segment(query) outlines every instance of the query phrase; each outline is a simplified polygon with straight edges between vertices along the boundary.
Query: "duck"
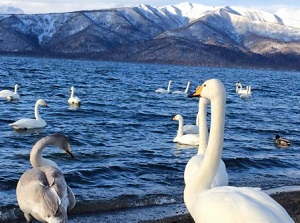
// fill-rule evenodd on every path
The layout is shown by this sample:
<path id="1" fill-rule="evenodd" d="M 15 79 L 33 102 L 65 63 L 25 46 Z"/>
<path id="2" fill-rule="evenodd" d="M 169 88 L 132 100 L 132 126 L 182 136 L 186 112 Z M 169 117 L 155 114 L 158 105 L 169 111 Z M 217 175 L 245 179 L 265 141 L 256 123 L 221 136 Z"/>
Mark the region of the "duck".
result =
<path id="1" fill-rule="evenodd" d="M 183 119 L 181 115 L 177 114 L 171 119 L 174 121 L 179 121 L 178 129 L 176 137 L 172 141 L 180 144 L 183 145 L 198 146 L 199 144 L 199 139 L 198 134 L 194 134 L 188 133 L 190 134 L 184 134 L 183 127 Z"/>
<path id="2" fill-rule="evenodd" d="M 205 98 L 199 98 L 199 108 L 198 113 L 199 121 L 199 145 L 197 154 L 192 157 L 188 162 L 186 165 L 184 172 L 184 179 L 185 183 L 189 181 L 193 177 L 196 172 L 197 169 L 200 168 L 201 164 L 202 164 L 207 146 L 208 137 L 207 120 L 206 121 L 207 113 L 207 107 L 210 103 L 210 101 Z M 226 166 L 222 159 L 221 159 L 219 167 L 215 177 L 214 178 L 211 184 L 211 188 L 219 186 L 227 186 L 228 184 L 228 174 L 226 170 Z"/>
<path id="3" fill-rule="evenodd" d="M 0 98 L 6 98 L 8 100 L 20 100 L 20 96 L 17 91 L 19 87 L 19 85 L 17 84 L 15 84 L 14 89 L 14 91 L 8 90 L 4 90 L 0 91 Z"/>
<path id="4" fill-rule="evenodd" d="M 198 134 L 199 132 L 199 127 L 197 125 L 187 124 L 189 125 L 184 125 L 184 121 L 182 115 L 178 114 L 173 117 L 173 120 L 177 120 L 178 122 L 178 131 L 183 131 L 183 134 Z"/>
<path id="5" fill-rule="evenodd" d="M 71 105 L 79 106 L 81 104 L 81 100 L 76 96 L 74 96 L 74 92 L 75 90 L 74 86 L 71 86 L 70 90 L 71 92 L 70 98 L 68 100 L 68 104 Z"/>
<path id="6" fill-rule="evenodd" d="M 48 124 L 40 117 L 38 108 L 40 107 L 38 106 L 48 107 L 47 103 L 42 99 L 38 99 L 36 102 L 34 110 L 35 118 L 35 119 L 24 118 L 8 125 L 11 126 L 16 130 L 21 130 L 34 129 L 43 128 Z"/>
<path id="7" fill-rule="evenodd" d="M 33 219 L 43 222 L 55 222 L 60 223 L 67 222 L 67 212 L 75 207 L 76 199 L 71 189 L 66 183 L 65 178 L 62 172 L 54 161 L 42 157 L 43 150 L 48 146 L 55 146 L 63 150 L 73 158 L 74 157 L 71 151 L 69 143 L 65 135 L 58 134 L 52 134 L 44 137 L 37 142 L 32 148 L 30 155 L 30 161 L 32 168 L 24 172 L 21 176 L 17 184 L 16 191 L 17 202 L 24 215 L 27 222 L 31 222 Z"/>
<path id="8" fill-rule="evenodd" d="M 289 148 L 291 144 L 291 141 L 287 139 L 283 138 L 282 138 L 277 134 L 276 133 L 274 140 L 275 143 L 277 147 L 282 148 Z"/>
<path id="9" fill-rule="evenodd" d="M 187 94 L 191 83 L 191 81 L 188 81 L 188 82 L 184 91 L 176 90 L 178 91 L 173 91 L 172 94 Z"/>
<path id="10" fill-rule="evenodd" d="M 170 93 L 171 83 L 172 85 L 172 80 L 170 80 L 168 84 L 168 85 L 167 89 L 162 88 L 158 88 L 158 89 L 154 91 L 157 93 L 168 93 L 166 94 Z"/>
<path id="11" fill-rule="evenodd" d="M 247 187 L 222 186 L 211 188 L 211 184 L 218 170 L 220 164 L 224 141 L 225 117 L 226 91 L 222 82 L 218 79 L 213 78 L 206 81 L 191 95 L 194 97 L 202 97 L 211 101 L 211 125 L 206 152 L 201 166 L 195 170 L 194 177 L 188 180 L 185 185 L 184 192 L 184 202 L 189 212 L 196 223 L 201 223 L 205 222 L 216 223 L 220 222 L 225 223 L 244 223 L 261 222 L 284 223 L 292 223 L 294 222 L 283 207 L 267 194 L 259 188 Z"/>

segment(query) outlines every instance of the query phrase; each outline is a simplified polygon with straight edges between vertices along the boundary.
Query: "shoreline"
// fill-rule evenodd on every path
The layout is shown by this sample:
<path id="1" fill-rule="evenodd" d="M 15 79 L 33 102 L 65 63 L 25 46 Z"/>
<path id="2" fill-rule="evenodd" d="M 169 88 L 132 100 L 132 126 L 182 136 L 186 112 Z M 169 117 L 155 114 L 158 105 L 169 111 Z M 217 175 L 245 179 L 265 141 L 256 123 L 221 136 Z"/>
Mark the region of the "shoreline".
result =
<path id="1" fill-rule="evenodd" d="M 112 211 L 97 213 L 93 213 L 79 214 L 69 215 L 69 222 L 72 223 L 103 222 L 109 223 L 122 222 L 126 221 L 132 223 L 195 223 L 183 203 L 180 204 L 172 204 L 156 206 L 142 207 Z M 283 206 L 291 217 L 296 223 L 300 223 L 300 190 L 294 191 L 281 191 L 273 192 L 270 196 Z M 264 191 L 267 193 L 269 191 Z"/>
<path id="2" fill-rule="evenodd" d="M 269 195 L 276 201 L 283 206 L 288 213 L 295 222 L 296 223 L 300 223 L 300 191 L 289 191 L 287 192 L 277 192 L 273 194 Z M 163 218 L 165 219 L 155 220 L 143 221 L 143 223 L 195 223 L 190 215 L 191 214 L 182 214 L 184 215 L 180 215 L 171 217 Z"/>

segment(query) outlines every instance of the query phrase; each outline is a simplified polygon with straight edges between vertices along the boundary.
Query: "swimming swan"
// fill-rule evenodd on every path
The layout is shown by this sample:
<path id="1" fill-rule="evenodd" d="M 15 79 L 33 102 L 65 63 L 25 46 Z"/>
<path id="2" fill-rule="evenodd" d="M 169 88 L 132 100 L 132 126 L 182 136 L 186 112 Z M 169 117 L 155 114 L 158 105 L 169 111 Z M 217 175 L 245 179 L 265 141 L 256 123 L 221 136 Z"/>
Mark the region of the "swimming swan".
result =
<path id="1" fill-rule="evenodd" d="M 178 114 L 172 118 L 174 119 L 172 120 L 177 120 L 178 122 L 178 131 L 183 131 L 183 134 L 198 134 L 199 132 L 199 127 L 197 125 L 193 125 L 189 124 L 188 125 L 184 125 L 184 121 L 182 115 Z"/>
<path id="2" fill-rule="evenodd" d="M 171 93 L 176 94 L 187 94 L 190 86 L 190 83 L 192 82 L 188 81 L 185 91 L 174 91 Z"/>
<path id="3" fill-rule="evenodd" d="M 237 83 L 236 84 L 236 93 L 246 95 L 250 95 L 252 94 L 251 90 L 251 86 L 247 86 L 246 89 L 243 89 L 243 87 L 241 83 L 239 82 Z"/>
<path id="4" fill-rule="evenodd" d="M 240 93 L 240 98 L 243 99 L 248 99 L 252 97 L 251 86 L 247 86 L 245 91 L 244 89 L 242 93 Z"/>
<path id="5" fill-rule="evenodd" d="M 8 124 L 17 130 L 20 129 L 25 129 L 23 130 L 29 129 L 42 128 L 46 126 L 46 122 L 41 118 L 39 114 L 38 107 L 41 106 L 48 107 L 46 103 L 43 99 L 38 99 L 35 105 L 35 110 L 34 108 L 35 114 L 35 119 L 24 118 L 17 121 L 11 124 Z"/>
<path id="6" fill-rule="evenodd" d="M 17 91 L 19 87 L 19 86 L 20 85 L 16 84 L 15 83 L 14 90 L 15 91 L 5 90 L 0 91 L 0 98 L 7 98 L 9 100 L 20 100 L 20 97 L 18 93 L 17 92 Z"/>
<path id="7" fill-rule="evenodd" d="M 199 145 L 199 138 L 198 134 L 184 134 L 183 129 L 183 119 L 181 115 L 178 114 L 174 116 L 172 120 L 176 120 L 179 121 L 178 129 L 176 137 L 172 141 L 183 145 L 188 145 L 195 146 Z"/>
<path id="8" fill-rule="evenodd" d="M 215 223 L 221 222 L 224 223 L 244 223 L 261 222 L 284 223 L 290 223 L 294 222 L 281 205 L 279 204 L 268 195 L 257 188 L 224 186 L 211 188 L 211 184 L 217 172 L 220 163 L 222 152 L 224 138 L 225 112 L 226 97 L 225 88 L 221 81 L 216 79 L 211 79 L 204 82 L 196 91 L 193 95 L 208 98 L 211 102 L 211 128 L 207 147 L 201 167 L 197 171 L 193 178 L 187 182 L 184 191 L 184 201 L 188 210 L 196 223 L 210 222 Z"/>
<path id="9" fill-rule="evenodd" d="M 81 104 L 81 100 L 76 96 L 74 96 L 74 91 L 75 89 L 73 85 L 70 89 L 71 90 L 71 94 L 69 99 L 68 100 L 68 104 L 71 105 L 79 105 Z"/>
<path id="10" fill-rule="evenodd" d="M 30 161 L 33 168 L 28 170 L 22 174 L 18 182 L 16 190 L 16 194 L 19 207 L 23 212 L 27 222 L 31 222 L 33 218 L 41 222 L 58 223 L 67 222 L 67 211 L 72 209 L 76 203 L 74 194 L 66 182 L 63 174 L 59 169 L 56 163 L 53 161 L 42 157 L 42 152 L 46 146 L 53 145 L 63 150 L 74 158 L 73 154 L 71 152 L 69 143 L 67 139 L 64 135 L 55 134 L 55 135 L 46 136 L 38 141 L 33 147 L 30 154 Z"/>
<path id="11" fill-rule="evenodd" d="M 199 101 L 199 109 L 198 113 L 199 121 L 199 146 L 197 154 L 192 157 L 188 162 L 185 168 L 184 175 L 184 180 L 185 182 L 189 182 L 192 177 L 196 174 L 198 168 L 200 168 L 201 164 L 202 164 L 205 153 L 207 146 L 208 135 L 207 122 L 206 117 L 207 119 L 207 105 L 211 102 L 205 98 L 200 98 Z M 211 188 L 219 186 L 227 186 L 228 184 L 228 173 L 227 173 L 225 164 L 222 159 L 220 163 L 216 176 L 215 176 L 211 185 Z"/>
<path id="12" fill-rule="evenodd" d="M 167 90 L 162 88 L 160 88 L 154 91 L 157 93 L 170 93 L 171 83 L 172 85 L 172 80 L 170 80 L 168 84 L 168 86 Z"/>

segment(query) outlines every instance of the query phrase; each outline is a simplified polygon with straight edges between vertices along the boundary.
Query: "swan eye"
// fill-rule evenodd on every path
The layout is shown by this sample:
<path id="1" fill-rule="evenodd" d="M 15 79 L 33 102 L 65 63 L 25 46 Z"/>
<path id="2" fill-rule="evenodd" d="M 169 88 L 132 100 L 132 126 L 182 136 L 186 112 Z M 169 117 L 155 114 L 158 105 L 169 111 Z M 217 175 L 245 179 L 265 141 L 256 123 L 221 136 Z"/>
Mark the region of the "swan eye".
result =
<path id="1" fill-rule="evenodd" d="M 206 87 L 206 84 L 202 85 L 205 87 Z"/>

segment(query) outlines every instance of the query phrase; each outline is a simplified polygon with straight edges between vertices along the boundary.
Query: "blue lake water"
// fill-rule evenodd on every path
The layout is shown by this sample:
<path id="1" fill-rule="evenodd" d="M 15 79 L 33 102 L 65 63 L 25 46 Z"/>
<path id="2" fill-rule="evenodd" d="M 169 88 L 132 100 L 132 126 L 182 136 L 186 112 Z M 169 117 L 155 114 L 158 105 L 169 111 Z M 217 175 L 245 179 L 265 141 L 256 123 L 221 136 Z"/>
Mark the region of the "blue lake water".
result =
<path id="1" fill-rule="evenodd" d="M 121 211 L 136 207 L 157 206 L 169 204 L 183 204 L 182 196 L 184 187 L 183 174 L 186 163 L 197 151 L 196 147 L 181 147 L 171 141 L 176 135 L 178 123 L 171 120 L 174 115 L 181 114 L 186 124 L 194 124 L 198 107 L 198 100 L 181 95 L 155 93 L 156 89 L 162 87 L 166 88 L 169 80 L 173 80 L 171 91 L 184 90 L 187 82 L 191 81 L 190 93 L 208 78 L 218 78 L 224 83 L 227 93 L 226 120 L 223 159 L 227 167 L 230 185 L 241 186 L 254 186 L 266 189 L 283 186 L 300 185 L 300 127 L 299 111 L 300 107 L 300 72 L 196 67 L 74 60 L 14 57 L 0 57 L 0 89 L 12 89 L 15 83 L 20 84 L 19 93 L 22 99 L 18 102 L 10 102 L 4 99 L 0 100 L 0 161 L 1 165 L 0 178 L 0 222 L 10 222 L 17 219 L 23 219 L 16 201 L 15 190 L 20 175 L 26 170 L 30 168 L 29 155 L 32 146 L 42 137 L 57 132 L 65 134 L 69 138 L 75 159 L 70 158 L 59 149 L 49 147 L 44 152 L 44 156 L 54 160 L 65 174 L 67 182 L 75 194 L 78 202 L 74 213 Z M 47 123 L 47 127 L 39 132 L 16 132 L 8 124 L 24 117 L 33 118 L 35 101 L 40 98 L 44 99 L 50 108 L 39 108 L 40 114 Z M 252 85 L 253 98 L 243 101 L 235 92 L 235 83 L 240 81 L 245 85 Z M 274 146 L 273 139 L 276 133 L 292 140 L 290 149 L 280 149 Z M 68 107 L 67 101 L 70 95 L 70 86 L 75 86 L 75 93 L 82 101 L 82 106 L 76 109 Z"/>

